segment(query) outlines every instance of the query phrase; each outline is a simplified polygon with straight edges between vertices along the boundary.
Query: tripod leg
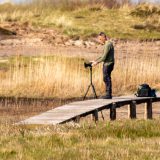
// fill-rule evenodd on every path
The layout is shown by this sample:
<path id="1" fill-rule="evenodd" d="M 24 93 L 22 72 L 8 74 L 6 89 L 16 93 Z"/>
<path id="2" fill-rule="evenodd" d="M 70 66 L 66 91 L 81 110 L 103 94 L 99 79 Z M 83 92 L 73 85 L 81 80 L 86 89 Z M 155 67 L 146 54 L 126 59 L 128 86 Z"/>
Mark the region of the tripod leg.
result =
<path id="1" fill-rule="evenodd" d="M 89 85 L 87 90 L 83 98 L 84 101 L 86 97 L 91 86 L 92 85 Z"/>
<path id="2" fill-rule="evenodd" d="M 97 98 L 97 96 L 94 85 L 92 83 L 91 87 L 92 85 L 92 90 L 94 94 L 94 98 Z"/>

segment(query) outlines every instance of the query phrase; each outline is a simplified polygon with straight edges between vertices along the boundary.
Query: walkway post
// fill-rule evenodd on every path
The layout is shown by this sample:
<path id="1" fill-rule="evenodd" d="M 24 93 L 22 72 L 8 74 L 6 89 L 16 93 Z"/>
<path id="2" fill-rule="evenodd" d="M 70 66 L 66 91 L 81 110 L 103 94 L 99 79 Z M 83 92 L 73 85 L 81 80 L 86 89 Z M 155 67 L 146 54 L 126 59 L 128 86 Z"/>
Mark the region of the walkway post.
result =
<path id="1" fill-rule="evenodd" d="M 149 99 L 145 104 L 145 117 L 143 118 L 148 119 L 152 119 L 152 99 Z"/>
<path id="2" fill-rule="evenodd" d="M 136 101 L 133 101 L 129 104 L 128 109 L 128 117 L 132 119 L 136 119 Z"/>
<path id="3" fill-rule="evenodd" d="M 113 103 L 110 108 L 110 119 L 113 120 L 111 121 L 116 120 L 116 103 Z"/>
<path id="4" fill-rule="evenodd" d="M 97 122 L 99 118 L 98 117 L 98 110 L 96 110 L 98 109 L 94 110 L 93 114 L 93 118 L 95 122 Z"/>
<path id="5" fill-rule="evenodd" d="M 80 122 L 80 118 L 82 117 L 78 116 L 74 119 L 75 124 L 76 123 L 79 123 Z"/>

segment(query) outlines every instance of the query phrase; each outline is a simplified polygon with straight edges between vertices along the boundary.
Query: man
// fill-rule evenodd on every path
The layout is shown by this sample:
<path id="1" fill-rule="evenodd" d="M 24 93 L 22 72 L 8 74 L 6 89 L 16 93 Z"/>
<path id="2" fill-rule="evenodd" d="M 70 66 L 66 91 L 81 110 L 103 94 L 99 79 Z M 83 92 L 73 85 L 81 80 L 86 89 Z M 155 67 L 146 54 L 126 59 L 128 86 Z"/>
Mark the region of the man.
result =
<path id="1" fill-rule="evenodd" d="M 113 71 L 114 67 L 114 48 L 113 44 L 106 35 L 105 33 L 101 32 L 98 36 L 98 42 L 103 45 L 104 45 L 104 48 L 103 55 L 98 58 L 97 60 L 93 61 L 92 62 L 92 66 L 95 66 L 100 63 L 103 62 L 103 80 L 105 84 L 106 88 L 106 92 L 105 96 L 103 96 L 100 98 L 107 99 L 112 99 L 112 89 L 111 72 Z"/>

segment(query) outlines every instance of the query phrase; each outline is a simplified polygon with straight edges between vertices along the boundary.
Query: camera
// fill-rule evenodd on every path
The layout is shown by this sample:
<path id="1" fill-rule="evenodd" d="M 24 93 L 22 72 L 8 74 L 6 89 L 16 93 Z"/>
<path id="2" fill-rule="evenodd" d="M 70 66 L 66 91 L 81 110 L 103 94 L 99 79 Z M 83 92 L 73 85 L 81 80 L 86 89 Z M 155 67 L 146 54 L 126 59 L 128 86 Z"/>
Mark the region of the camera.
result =
<path id="1" fill-rule="evenodd" d="M 90 67 L 91 69 L 92 65 L 92 62 L 84 62 L 84 67 L 86 68 Z"/>

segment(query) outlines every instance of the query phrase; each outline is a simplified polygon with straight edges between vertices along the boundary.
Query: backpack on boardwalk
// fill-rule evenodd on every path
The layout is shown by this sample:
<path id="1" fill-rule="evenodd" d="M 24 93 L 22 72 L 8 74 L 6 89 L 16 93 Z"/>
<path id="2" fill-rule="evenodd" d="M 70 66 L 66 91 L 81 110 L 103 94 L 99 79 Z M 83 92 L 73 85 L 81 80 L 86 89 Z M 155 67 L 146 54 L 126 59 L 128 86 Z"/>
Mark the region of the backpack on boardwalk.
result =
<path id="1" fill-rule="evenodd" d="M 155 89 L 151 89 L 151 87 L 147 84 L 142 84 L 140 85 L 139 86 L 137 92 L 135 95 L 138 97 L 156 97 L 156 93 Z"/>

